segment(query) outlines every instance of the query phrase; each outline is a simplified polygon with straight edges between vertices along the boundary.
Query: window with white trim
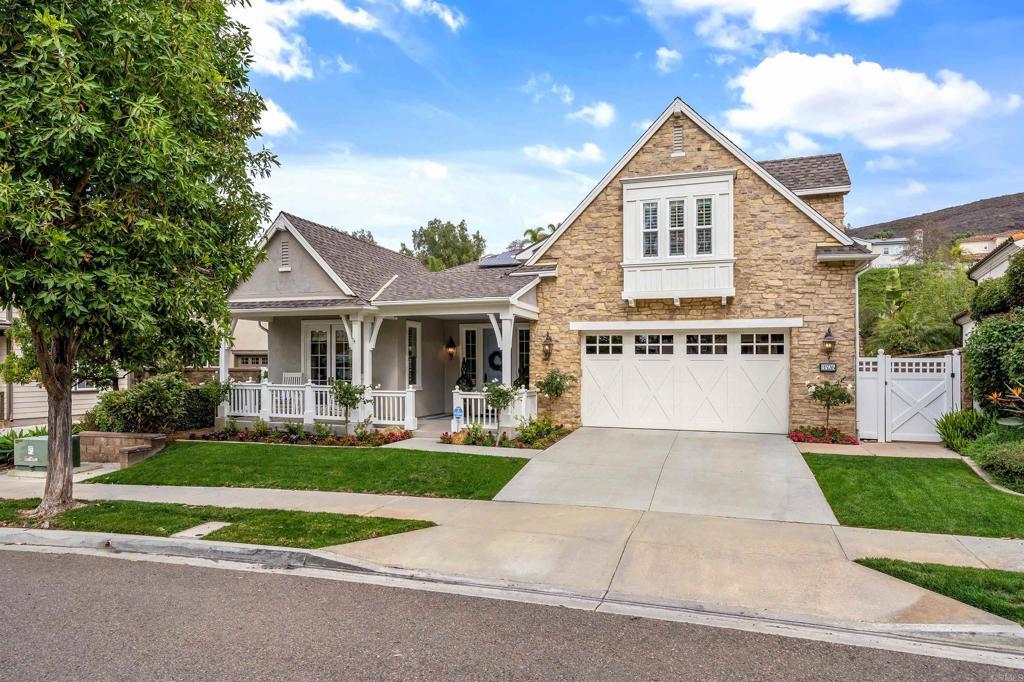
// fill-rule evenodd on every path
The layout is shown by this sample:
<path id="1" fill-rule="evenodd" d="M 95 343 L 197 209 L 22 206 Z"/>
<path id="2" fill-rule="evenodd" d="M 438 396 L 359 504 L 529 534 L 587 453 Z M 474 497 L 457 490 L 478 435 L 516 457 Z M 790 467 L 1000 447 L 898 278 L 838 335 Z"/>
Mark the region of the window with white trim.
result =
<path id="1" fill-rule="evenodd" d="M 334 328 L 334 379 L 348 383 L 352 383 L 352 354 L 348 336 L 344 329 L 338 328 Z"/>
<path id="2" fill-rule="evenodd" d="M 244 354 L 240 355 L 235 355 L 235 365 L 238 367 L 264 367 L 268 366 L 268 356 L 265 354 Z"/>
<path id="3" fill-rule="evenodd" d="M 685 212 L 686 208 L 684 199 L 675 199 L 668 202 L 669 211 L 669 256 L 681 256 L 685 255 Z"/>
<path id="4" fill-rule="evenodd" d="M 463 363 L 467 374 L 474 387 L 477 382 L 477 329 L 466 329 L 464 332 L 464 342 Z"/>
<path id="5" fill-rule="evenodd" d="M 686 355 L 726 355 L 728 351 L 727 334 L 686 334 Z"/>
<path id="6" fill-rule="evenodd" d="M 644 202 L 642 207 L 643 213 L 643 257 L 657 257 L 659 254 L 658 234 L 659 230 L 658 211 L 658 202 Z"/>
<path id="7" fill-rule="evenodd" d="M 74 385 L 72 389 L 75 392 L 88 392 L 97 391 L 98 389 L 94 381 L 90 380 L 82 380 Z"/>
<path id="8" fill-rule="evenodd" d="M 785 334 L 781 333 L 757 333 L 755 334 L 741 334 L 740 344 L 740 351 L 741 355 L 785 355 Z"/>
<path id="9" fill-rule="evenodd" d="M 411 321 L 407 323 L 407 383 L 409 388 L 417 389 L 421 387 L 421 323 Z"/>
<path id="10" fill-rule="evenodd" d="M 328 328 L 323 329 L 312 329 L 309 333 L 309 375 L 311 383 L 319 385 L 327 385 L 329 381 L 328 367 L 329 337 Z"/>
<path id="11" fill-rule="evenodd" d="M 623 337 L 620 335 L 587 335 L 585 338 L 585 353 L 588 355 L 622 355 L 623 347 Z"/>
<path id="12" fill-rule="evenodd" d="M 674 352 L 674 335 L 634 335 L 634 355 L 672 355 Z"/>
<path id="13" fill-rule="evenodd" d="M 524 385 L 528 384 L 530 363 L 530 328 L 520 328 L 517 332 L 517 337 L 518 345 L 517 352 L 518 366 L 517 381 L 522 380 Z"/>
<path id="14" fill-rule="evenodd" d="M 713 199 L 710 197 L 701 197 L 696 200 L 696 255 L 709 255 L 713 253 Z"/>

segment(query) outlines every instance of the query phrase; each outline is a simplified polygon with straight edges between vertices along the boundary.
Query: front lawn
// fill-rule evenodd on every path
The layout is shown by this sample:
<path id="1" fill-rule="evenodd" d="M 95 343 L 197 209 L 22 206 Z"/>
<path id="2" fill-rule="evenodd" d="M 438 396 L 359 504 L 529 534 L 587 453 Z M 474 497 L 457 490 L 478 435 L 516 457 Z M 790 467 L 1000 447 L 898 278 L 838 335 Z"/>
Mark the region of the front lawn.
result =
<path id="1" fill-rule="evenodd" d="M 369 539 L 434 526 L 433 522 L 314 512 L 233 508 L 125 501 L 96 501 L 54 517 L 48 527 L 69 530 L 106 532 L 165 537 L 209 521 L 223 521 L 232 524 L 203 537 L 208 540 L 304 548 L 316 548 Z M 0 500 L 0 526 L 19 527 L 31 525 L 31 520 L 20 517 L 17 511 L 35 508 L 39 499 Z"/>
<path id="2" fill-rule="evenodd" d="M 915 563 L 889 559 L 870 558 L 858 560 L 860 564 L 929 590 L 939 593 L 970 605 L 1024 625 L 1024 574 L 999 570 L 949 566 L 937 564 Z"/>
<path id="3" fill-rule="evenodd" d="M 356 492 L 490 500 L 529 461 L 523 458 L 431 452 L 385 448 L 350 448 L 179 441 L 152 458 L 122 470 L 91 479 L 88 483 L 269 488 Z"/>
<path id="4" fill-rule="evenodd" d="M 804 454 L 805 458 L 840 523 L 858 527 L 994 537 L 1024 537 L 1024 498 L 997 491 L 980 478 L 961 460 Z"/>

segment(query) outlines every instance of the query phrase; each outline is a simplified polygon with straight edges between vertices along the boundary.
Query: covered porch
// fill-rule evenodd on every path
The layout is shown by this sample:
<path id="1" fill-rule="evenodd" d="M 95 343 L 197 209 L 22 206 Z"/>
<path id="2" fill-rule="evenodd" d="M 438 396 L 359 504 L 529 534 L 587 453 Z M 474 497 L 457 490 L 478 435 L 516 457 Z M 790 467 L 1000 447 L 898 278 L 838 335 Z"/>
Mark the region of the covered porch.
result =
<path id="1" fill-rule="evenodd" d="M 243 423 L 260 419 L 276 426 L 299 421 L 308 429 L 318 422 L 341 425 L 345 413 L 332 396 L 331 385 L 337 380 L 369 386 L 368 403 L 350 414 L 351 423 L 367 419 L 376 427 L 394 426 L 415 431 L 426 418 L 433 431 L 440 421 L 457 431 L 474 422 L 493 430 L 499 418 L 485 403 L 482 386 L 493 381 L 518 387 L 515 402 L 499 420 L 503 428 L 513 429 L 520 420 L 537 416 L 537 395 L 529 386 L 532 321 L 536 319 L 536 309 L 527 302 L 495 299 L 387 303 L 353 306 L 351 301 L 231 302 L 233 319 L 258 320 L 268 331 L 268 366 L 260 370 L 261 381 L 233 382 L 221 415 Z M 227 346 L 222 349 L 221 367 L 226 368 Z M 221 380 L 227 381 L 223 368 Z"/>

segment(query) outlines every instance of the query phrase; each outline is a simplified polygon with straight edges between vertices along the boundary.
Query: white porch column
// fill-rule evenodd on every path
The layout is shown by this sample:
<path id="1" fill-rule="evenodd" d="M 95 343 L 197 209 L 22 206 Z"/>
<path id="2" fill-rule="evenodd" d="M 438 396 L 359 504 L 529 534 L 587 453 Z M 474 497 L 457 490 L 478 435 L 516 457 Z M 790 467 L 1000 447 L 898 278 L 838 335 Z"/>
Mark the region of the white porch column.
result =
<path id="1" fill-rule="evenodd" d="M 218 380 L 222 383 L 228 383 L 230 378 L 229 369 L 230 346 L 227 339 L 223 339 L 219 350 L 218 371 Z M 225 400 L 219 404 L 217 411 L 218 424 L 223 424 L 226 419 L 228 410 L 228 402 Z"/>
<path id="2" fill-rule="evenodd" d="M 378 334 L 383 321 L 383 316 L 373 316 L 366 319 L 363 327 L 364 343 L 362 368 L 364 378 L 362 384 L 373 386 L 373 352 L 375 347 Z"/>
<path id="3" fill-rule="evenodd" d="M 502 384 L 510 387 L 513 381 L 512 370 L 513 363 L 512 359 L 514 315 L 509 314 L 501 314 L 501 324 L 502 332 L 499 341 L 502 354 Z"/>

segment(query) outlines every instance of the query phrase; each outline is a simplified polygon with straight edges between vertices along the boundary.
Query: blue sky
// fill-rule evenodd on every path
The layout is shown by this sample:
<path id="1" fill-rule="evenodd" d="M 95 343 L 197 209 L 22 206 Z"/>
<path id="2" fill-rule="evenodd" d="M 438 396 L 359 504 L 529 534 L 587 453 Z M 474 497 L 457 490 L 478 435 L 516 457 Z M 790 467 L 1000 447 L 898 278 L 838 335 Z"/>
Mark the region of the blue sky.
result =
<path id="1" fill-rule="evenodd" d="M 341 227 L 371 229 L 382 244 L 395 247 L 429 218 L 466 219 L 497 251 L 529 226 L 562 220 L 670 100 L 679 95 L 759 160 L 840 150 L 846 158 L 855 188 L 847 198 L 848 222 L 858 226 L 1024 189 L 1023 8 L 1016 2 L 957 2 L 942 0 L 596 0 L 581 2 L 389 0 L 253 0 L 252 6 L 233 10 L 253 31 L 254 85 L 270 103 L 264 119 L 264 142 L 278 154 L 282 165 L 260 188 L 269 193 L 275 208 Z"/>

